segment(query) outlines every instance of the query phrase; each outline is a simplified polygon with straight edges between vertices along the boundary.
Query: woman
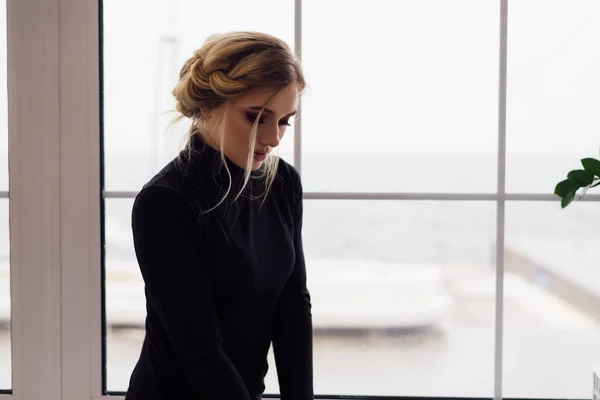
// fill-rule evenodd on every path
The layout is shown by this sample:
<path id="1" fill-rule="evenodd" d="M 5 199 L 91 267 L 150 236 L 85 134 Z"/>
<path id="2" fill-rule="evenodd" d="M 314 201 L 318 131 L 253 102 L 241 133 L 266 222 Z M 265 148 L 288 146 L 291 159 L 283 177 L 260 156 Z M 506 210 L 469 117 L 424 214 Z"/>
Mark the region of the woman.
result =
<path id="1" fill-rule="evenodd" d="M 147 306 L 146 334 L 140 358 L 132 374 L 126 400 L 166 399 L 171 400 L 260 400 L 264 389 L 268 349 L 273 345 L 281 396 L 285 400 L 313 398 L 312 371 L 312 330 L 310 297 L 306 285 L 306 274 L 301 235 L 302 219 L 302 189 L 299 176 L 292 167 L 271 153 L 278 145 L 296 110 L 298 98 L 306 86 L 299 62 L 284 42 L 269 35 L 251 32 L 235 32 L 210 37 L 182 67 L 174 93 L 179 113 L 193 121 L 188 143 L 184 151 L 146 184 L 136 198 L 132 213 L 132 225 L 136 255 L 145 282 Z"/>

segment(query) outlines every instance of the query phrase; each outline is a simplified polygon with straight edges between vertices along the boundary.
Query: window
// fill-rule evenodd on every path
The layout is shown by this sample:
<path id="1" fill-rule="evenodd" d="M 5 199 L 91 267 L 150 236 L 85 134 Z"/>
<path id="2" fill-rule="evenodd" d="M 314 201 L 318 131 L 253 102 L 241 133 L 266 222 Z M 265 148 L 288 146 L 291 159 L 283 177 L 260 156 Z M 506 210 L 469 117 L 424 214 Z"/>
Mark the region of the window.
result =
<path id="1" fill-rule="evenodd" d="M 595 244 L 600 238 L 600 229 L 595 222 L 599 212 L 598 203 L 581 203 L 563 210 L 554 202 L 535 202 L 511 201 L 506 204 L 505 269 L 504 282 L 503 394 L 508 397 L 563 398 L 589 398 L 591 366 L 600 362 L 600 322 L 599 307 L 600 292 L 592 282 L 598 282 L 600 249 Z M 507 191 L 514 193 L 551 193 L 555 184 L 570 170 L 580 168 L 579 159 L 586 157 L 597 157 L 600 144 L 600 118 L 597 111 L 600 104 L 600 79 L 595 72 L 600 64 L 600 50 L 596 44 L 600 36 L 600 3 L 593 1 L 524 1 L 511 2 L 508 21 L 507 160 L 506 179 Z M 530 316 L 521 321 L 508 304 L 519 304 Z"/>
<path id="2" fill-rule="evenodd" d="M 498 34 L 499 8 L 496 2 L 470 0 L 370 1 L 366 7 L 364 2 L 303 0 L 302 59 L 310 88 L 303 102 L 302 118 L 303 126 L 302 142 L 303 174 L 306 190 L 320 192 L 407 192 L 492 193 L 496 191 L 498 80 Z"/>
<path id="3" fill-rule="evenodd" d="M 211 33 L 236 29 L 263 30 L 281 37 L 293 47 L 293 2 L 277 0 L 213 2 L 187 0 L 146 2 L 141 0 L 133 0 L 125 2 L 105 0 L 103 4 L 104 134 L 103 138 L 105 191 L 136 191 L 181 149 L 184 127 L 180 126 L 164 131 L 176 115 L 170 112 L 175 106 L 170 93 L 177 81 L 179 70 L 184 63 Z M 291 160 L 293 138 L 287 138 L 287 147 L 280 150 L 282 156 Z M 141 101 L 133 103 L 122 94 L 125 87 L 135 93 Z M 223 15 L 227 18 L 203 18 L 202 24 L 197 24 L 202 15 Z M 127 72 L 123 66 L 139 66 L 134 76 Z M 124 163 L 136 165 L 126 174 L 121 173 Z M 136 18 L 143 8 L 144 18 Z M 132 31 L 131 24 L 135 19 L 136 29 Z M 238 10 L 233 14 L 229 13 L 231 8 Z"/>
<path id="4" fill-rule="evenodd" d="M 10 305 L 10 279 L 9 256 L 9 249 L 8 198 L 0 198 L 0 298 L 0 392 L 12 389 L 12 383 L 11 347 L 10 320 L 11 314 Z"/>
<path id="5" fill-rule="evenodd" d="M 375 1 L 358 5 L 348 1 L 278 0 L 206 2 L 187 0 L 157 2 L 129 1 L 66 1 L 45 3 L 42 11 L 11 1 L 13 15 L 37 41 L 26 40 L 13 24 L 12 41 L 25 49 L 14 66 L 36 68 L 31 83 L 40 92 L 32 101 L 43 113 L 20 113 L 15 117 L 24 136 L 10 165 L 35 164 L 42 175 L 37 182 L 46 206 L 32 217 L 19 212 L 11 222 L 33 237 L 32 250 L 19 243 L 19 309 L 13 316 L 15 336 L 15 395 L 23 399 L 40 397 L 27 393 L 49 393 L 48 399 L 104 398 L 124 392 L 143 339 L 144 300 L 142 283 L 133 252 L 129 222 L 132 200 L 142 184 L 178 152 L 186 126 L 164 131 L 173 115 L 161 113 L 172 108 L 170 92 L 182 63 L 208 34 L 237 28 L 272 32 L 293 46 L 302 43 L 302 59 L 310 87 L 302 101 L 301 127 L 286 137 L 280 155 L 300 167 L 306 191 L 304 236 L 315 314 L 315 391 L 322 395 L 508 398 L 589 398 L 592 365 L 600 362 L 599 296 L 596 287 L 599 231 L 595 222 L 598 194 L 563 211 L 551 194 L 554 184 L 583 157 L 598 154 L 597 77 L 598 4 L 593 0 L 512 1 L 508 16 L 499 7 L 508 1 L 446 0 Z M 8 232 L 8 184 L 0 163 L 0 260 L 10 250 L 2 232 Z M 10 344 L 4 332 L 0 339 L 0 389 L 11 388 Z M 96 25 L 102 23 L 102 118 L 98 118 Z M 19 189 L 37 175 L 22 168 L 14 198 L 31 201 L 39 192 Z M 505 33 L 500 25 L 508 20 L 508 86 L 497 84 L 503 75 Z M 48 125 L 49 134 L 40 139 L 48 151 L 41 151 L 32 128 Z M 273 367 L 267 377 L 267 393 L 279 392 Z M 102 159 L 98 155 L 98 120 L 102 125 Z M 25 96 L 13 96 L 13 101 L 24 111 Z M 96 183 L 98 165 L 102 164 L 103 187 Z M 507 94 L 505 131 L 501 94 Z M 99 267 L 102 259 L 104 280 L 101 297 Z M 78 196 L 91 201 L 82 209 Z M 31 359 L 43 367 L 26 368 Z M 0 305 L 6 291 L 0 286 Z M 13 86 L 13 93 L 29 93 Z M 102 316 L 105 329 L 99 337 Z"/>
<path id="6" fill-rule="evenodd" d="M 494 274 L 495 206 L 494 202 L 480 202 L 334 200 L 306 200 L 304 236 L 308 271 L 313 301 L 315 391 L 320 394 L 335 395 L 421 396 L 430 397 L 489 397 L 493 396 L 494 340 L 494 290 L 481 297 L 474 293 L 482 282 L 493 282 Z M 269 389 L 276 386 L 276 378 L 273 374 Z M 456 382 L 472 382 L 468 385 L 456 386 Z"/>
<path id="7" fill-rule="evenodd" d="M 498 6 L 479 2 L 375 2 L 367 9 L 348 2 L 303 1 L 303 60 L 310 87 L 303 101 L 301 164 L 306 191 L 409 192 L 494 192 L 494 179 L 477 179 L 484 175 L 495 176 L 496 164 Z M 307 203 L 305 237 L 309 271 L 315 288 L 315 391 L 325 394 L 362 394 L 432 396 L 493 396 L 494 299 L 461 299 L 463 287 L 493 276 L 494 203 L 394 202 L 312 200 Z M 208 34 L 229 29 L 244 29 L 252 19 L 255 29 L 271 32 L 294 44 L 293 2 L 259 4 L 194 2 L 163 3 L 165 8 L 145 6 L 147 17 L 133 33 L 127 27 L 139 4 L 104 2 L 105 181 L 107 198 L 105 202 L 107 355 L 106 381 L 109 392 L 124 391 L 141 346 L 145 313 L 142 283 L 132 249 L 129 218 L 134 192 L 176 153 L 165 142 L 169 140 L 177 145 L 181 135 L 163 134 L 165 123 L 155 120 L 161 112 L 173 108 L 170 95 L 179 67 Z M 349 305 L 335 303 L 347 284 L 334 278 L 351 264 L 356 275 L 348 280 L 373 279 L 372 286 L 358 285 L 367 297 L 382 289 L 381 297 L 358 313 Z M 463 369 L 462 380 L 476 372 L 480 384 L 455 390 L 453 386 L 429 386 L 434 366 L 440 379 L 454 370 L 458 362 Z M 249 7 L 238 14 L 255 16 L 243 20 L 217 19 L 199 31 L 190 18 L 201 13 L 219 15 L 225 7 Z M 406 357 L 429 358 L 410 373 L 394 365 Z M 135 80 L 123 72 L 123 65 L 135 65 L 143 60 L 151 67 L 142 70 Z M 472 359 L 457 360 L 452 356 L 476 342 L 480 347 Z M 355 29 L 354 22 L 359 16 L 380 29 L 366 34 Z M 459 176 L 470 172 L 472 162 L 486 171 L 468 183 Z M 143 101 L 134 106 L 122 92 L 133 88 Z M 277 393 L 276 376 L 271 368 L 267 392 Z M 406 387 L 399 394 L 392 376 L 405 376 Z M 294 138 L 286 137 L 283 157 L 293 153 Z M 345 16 L 331 29 L 330 20 L 343 8 Z M 454 239 L 455 229 L 470 239 L 468 245 Z M 136 166 L 123 175 L 123 163 L 134 159 Z M 393 294 L 413 285 L 415 291 L 398 298 Z M 336 324 L 326 325 L 338 312 L 347 316 Z M 381 306 L 387 310 L 377 320 L 369 321 L 369 314 L 378 313 Z M 279 17 L 262 19 L 265 6 Z M 346 357 L 370 361 L 353 366 Z M 430 299 L 419 299 L 415 292 L 429 293 Z M 452 12 L 462 23 L 444 18 Z M 447 341 L 452 344 L 442 353 L 438 349 Z M 384 287 L 387 275 L 396 285 Z M 374 379 L 366 372 L 375 370 L 380 378 Z M 467 316 L 474 307 L 478 316 Z M 343 96 L 349 89 L 355 96 Z M 409 169 L 419 176 L 405 173 Z"/>
<path id="8" fill-rule="evenodd" d="M 6 1 L 2 0 L 0 4 L 0 393 L 5 390 L 9 391 L 12 387 L 12 351 L 10 329 L 11 305 L 10 292 L 10 270 L 9 259 L 10 247 L 9 243 L 8 170 L 8 134 L 7 111 L 7 69 L 6 60 L 7 56 L 6 17 Z"/>
<path id="9" fill-rule="evenodd" d="M 106 365 L 105 388 L 110 392 L 125 391 L 143 339 L 143 324 L 145 316 L 145 299 L 143 295 L 143 284 L 133 252 L 130 224 L 130 212 L 135 192 L 182 148 L 185 127 L 180 126 L 164 131 L 176 114 L 163 112 L 174 109 L 171 93 L 181 66 L 210 34 L 234 29 L 263 30 L 286 40 L 292 48 L 294 41 L 294 1 L 268 0 L 255 1 L 203 2 L 188 0 L 149 2 L 141 0 L 127 2 L 106 0 L 103 5 L 104 133 L 103 138 L 105 195 L 104 206 L 106 330 Z M 286 143 L 279 151 L 282 158 L 293 162 L 294 133 L 292 129 L 286 133 Z M 132 102 L 130 96 L 123 96 L 125 86 L 129 93 L 135 93 L 138 101 Z M 133 77 L 127 70 L 135 64 L 136 73 Z M 202 18 L 207 15 L 222 15 L 224 18 Z M 144 9 L 144 19 L 138 19 L 137 14 Z M 135 19 L 136 30 L 129 28 Z"/>
<path id="10" fill-rule="evenodd" d="M 533 398 L 588 398 L 590 391 L 590 370 L 600 359 L 600 334 L 597 280 L 598 273 L 597 262 L 600 252 L 594 244 L 600 239 L 600 228 L 595 224 L 588 222 L 595 220 L 600 212 L 596 203 L 584 203 L 559 211 L 555 202 L 536 203 L 517 201 L 507 203 L 504 292 L 505 317 L 504 345 L 503 392 L 506 397 Z M 518 306 L 527 318 L 522 318 L 513 310 Z"/>
<path id="11" fill-rule="evenodd" d="M 508 131 L 507 152 L 507 192 L 549 193 L 558 179 L 562 178 L 566 172 L 579 167 L 578 160 L 585 157 L 597 157 L 600 150 L 599 138 L 600 118 L 596 111 L 600 105 L 600 78 L 595 73 L 600 61 L 600 52 L 596 45 L 600 32 L 597 16 L 600 11 L 600 4 L 592 0 L 581 0 L 570 2 L 555 0 L 544 2 L 525 0 L 511 3 L 509 21 L 507 127 Z"/>
<path id="12" fill-rule="evenodd" d="M 585 155 L 596 156 L 600 81 L 593 72 L 597 70 L 600 7 L 595 1 L 522 1 L 511 3 L 507 38 L 502 36 L 500 3 L 471 0 L 372 1 L 368 5 L 338 0 L 196 2 L 189 0 L 150 3 L 105 1 L 103 5 L 104 189 L 106 393 L 116 394 L 125 391 L 143 339 L 144 304 L 143 285 L 133 252 L 129 218 L 135 192 L 179 151 L 185 126 L 165 131 L 172 114 L 160 115 L 173 107 L 170 93 L 181 65 L 210 33 L 236 29 L 260 30 L 275 34 L 293 46 L 302 42 L 302 59 L 309 87 L 302 101 L 302 129 L 285 138 L 281 155 L 301 169 L 306 193 L 304 239 L 313 303 L 315 334 L 315 392 L 324 395 L 409 396 L 431 397 L 588 398 L 592 364 L 600 362 L 600 293 L 595 287 L 598 231 L 595 203 L 576 204 L 562 211 L 551 195 L 554 184 Z M 497 130 L 500 113 L 498 75 L 502 76 L 502 41 L 508 39 L 507 132 Z M 278 393 L 276 371 L 272 367 L 267 378 L 267 393 Z M 228 15 L 196 24 L 198 15 Z M 146 16 L 129 29 L 142 6 Z M 133 103 L 126 94 L 133 90 L 142 101 Z M 141 66 L 132 77 L 123 66 Z M 498 145 L 498 135 L 508 138 L 507 146 Z M 134 164 L 123 174 L 123 164 Z"/>

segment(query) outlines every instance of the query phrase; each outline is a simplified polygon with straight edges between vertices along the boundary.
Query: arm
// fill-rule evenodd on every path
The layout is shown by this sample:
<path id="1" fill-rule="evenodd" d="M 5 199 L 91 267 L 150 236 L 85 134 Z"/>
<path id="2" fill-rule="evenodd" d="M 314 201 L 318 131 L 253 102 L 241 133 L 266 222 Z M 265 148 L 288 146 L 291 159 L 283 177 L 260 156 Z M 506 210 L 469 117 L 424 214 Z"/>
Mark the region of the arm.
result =
<path id="1" fill-rule="evenodd" d="M 297 178 L 294 212 L 294 245 L 296 257 L 294 268 L 282 292 L 275 311 L 275 321 L 273 341 L 273 346 L 278 375 L 281 396 L 281 400 L 313 400 L 313 365 L 312 342 L 312 321 L 310 297 L 306 283 L 306 272 L 301 233 L 302 227 L 302 189 L 299 178 Z"/>
<path id="2" fill-rule="evenodd" d="M 145 284 L 148 301 L 157 312 L 161 324 L 167 333 L 168 339 L 182 365 L 186 378 L 199 398 L 214 399 L 251 400 L 247 390 L 240 376 L 224 351 L 219 324 L 213 302 L 211 283 L 207 269 L 202 263 L 199 252 L 202 240 L 197 224 L 197 217 L 190 206 L 180 197 L 169 189 L 161 187 L 152 187 L 142 190 L 136 199 L 132 213 L 132 224 L 135 250 Z"/>

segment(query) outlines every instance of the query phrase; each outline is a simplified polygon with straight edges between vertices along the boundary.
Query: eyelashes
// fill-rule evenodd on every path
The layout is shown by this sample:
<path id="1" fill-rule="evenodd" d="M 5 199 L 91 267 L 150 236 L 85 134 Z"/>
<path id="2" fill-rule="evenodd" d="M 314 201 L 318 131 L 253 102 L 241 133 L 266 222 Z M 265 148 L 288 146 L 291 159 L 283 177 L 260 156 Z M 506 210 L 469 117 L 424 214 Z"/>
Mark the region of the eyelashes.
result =
<path id="1" fill-rule="evenodd" d="M 249 122 L 253 124 L 256 120 L 258 116 L 258 114 L 247 112 L 246 113 L 246 117 L 248 121 Z M 291 126 L 289 120 L 279 120 L 279 125 L 287 126 Z M 261 118 L 258 122 L 259 124 L 263 124 L 265 121 Z"/>

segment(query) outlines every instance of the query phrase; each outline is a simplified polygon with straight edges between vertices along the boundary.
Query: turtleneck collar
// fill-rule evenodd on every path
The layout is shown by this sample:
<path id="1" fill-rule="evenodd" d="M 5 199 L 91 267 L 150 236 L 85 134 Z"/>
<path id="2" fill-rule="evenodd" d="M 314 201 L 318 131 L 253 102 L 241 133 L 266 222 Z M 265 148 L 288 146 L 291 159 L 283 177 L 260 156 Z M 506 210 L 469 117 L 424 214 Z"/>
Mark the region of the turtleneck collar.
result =
<path id="1" fill-rule="evenodd" d="M 192 179 L 199 183 L 207 183 L 207 179 L 215 183 L 224 190 L 228 187 L 229 179 L 226 168 L 223 164 L 222 152 L 210 146 L 204 138 L 200 134 L 196 133 L 190 139 L 188 157 L 186 157 L 191 167 Z M 230 193 L 237 195 L 243 186 L 245 169 L 239 166 L 225 156 L 225 162 L 231 175 L 231 188 Z M 256 171 L 252 171 L 250 180 L 247 186 L 252 186 L 253 181 L 262 174 L 262 166 L 261 169 Z"/>
<path id="2" fill-rule="evenodd" d="M 222 159 L 221 152 L 210 145 L 207 142 L 198 132 L 191 137 L 190 145 L 193 153 L 203 153 L 209 156 L 211 159 L 219 161 L 219 164 L 222 168 Z M 224 154 L 225 161 L 232 175 L 244 174 L 245 169 L 239 166 L 232 161 Z M 250 172 L 252 176 L 261 176 L 262 166 L 260 170 Z"/>

